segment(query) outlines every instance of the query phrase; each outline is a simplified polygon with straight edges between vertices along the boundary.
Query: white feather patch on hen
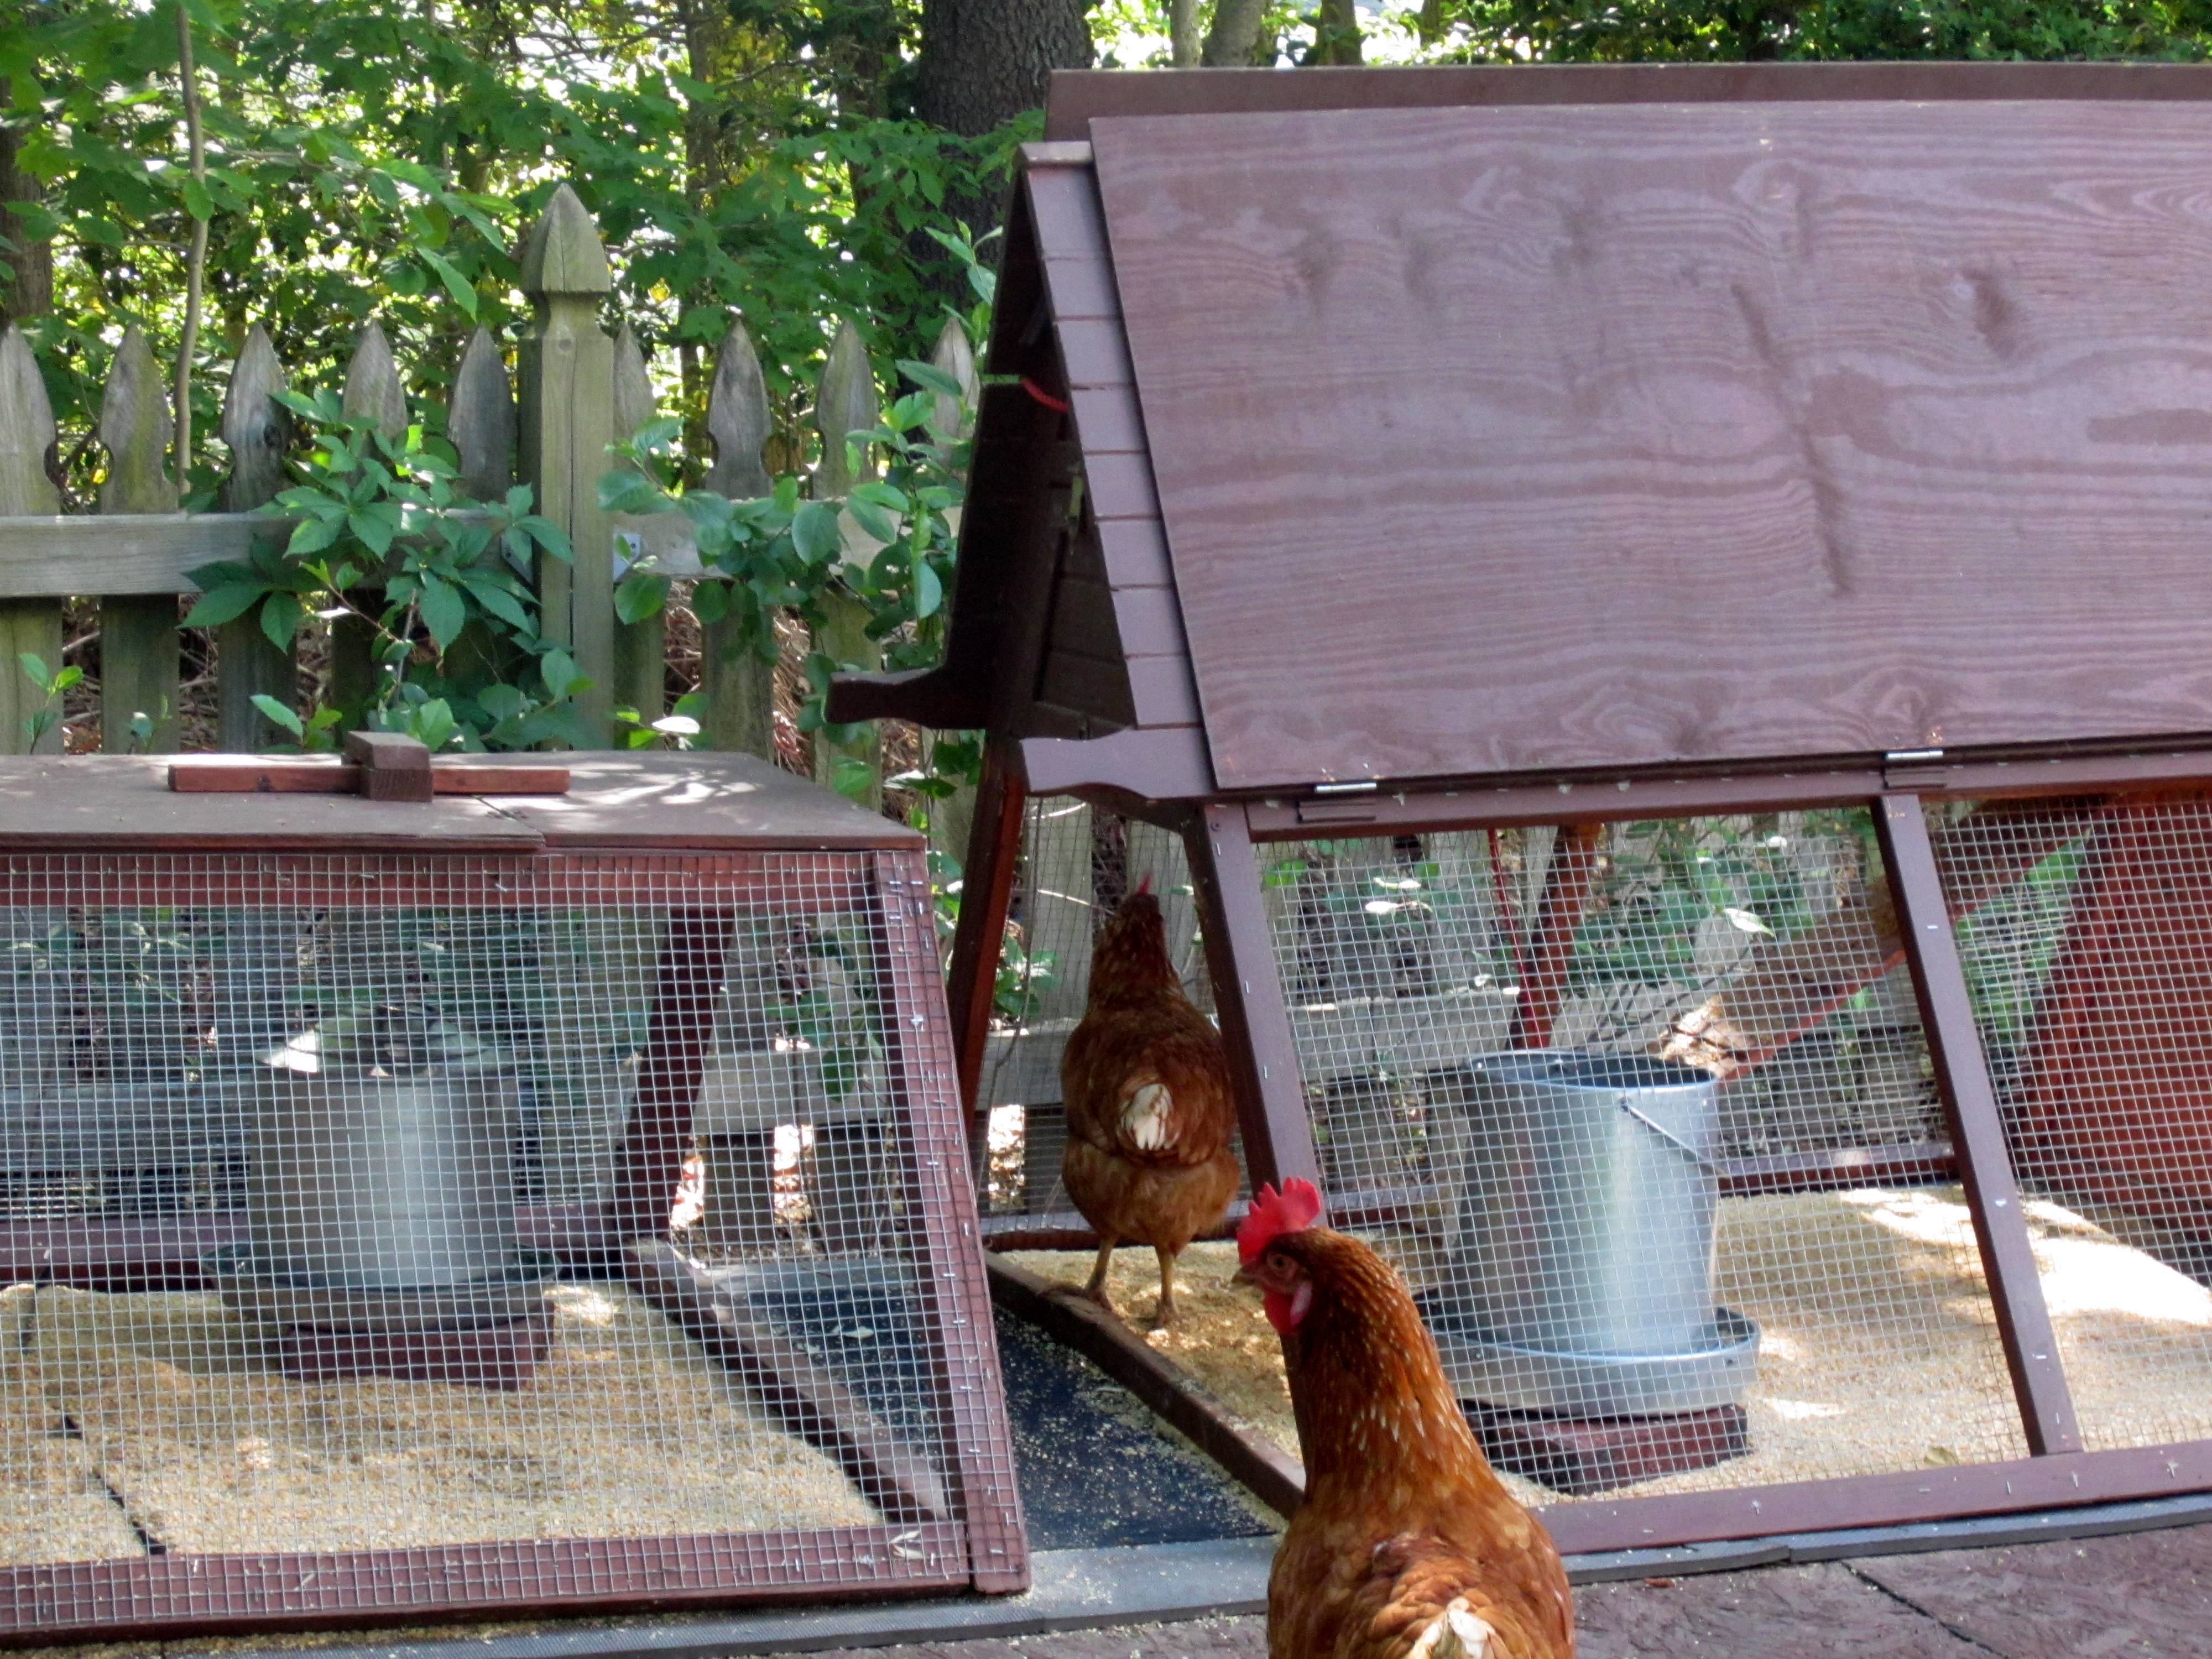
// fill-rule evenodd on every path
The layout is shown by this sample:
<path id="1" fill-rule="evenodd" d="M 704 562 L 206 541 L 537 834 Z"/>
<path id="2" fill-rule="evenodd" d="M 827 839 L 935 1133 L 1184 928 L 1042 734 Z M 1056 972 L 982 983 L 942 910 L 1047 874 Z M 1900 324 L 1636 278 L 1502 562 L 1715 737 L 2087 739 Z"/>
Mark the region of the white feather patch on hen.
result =
<path id="1" fill-rule="evenodd" d="M 1459 1598 L 1451 1602 L 1441 1615 L 1425 1628 L 1407 1655 L 1407 1659 L 1487 1659 L 1494 1629 L 1473 1612 L 1465 1598 Z"/>
<path id="2" fill-rule="evenodd" d="M 1139 1149 L 1146 1152 L 1165 1150 L 1170 1140 L 1170 1116 L 1175 1103 L 1166 1085 L 1155 1081 L 1136 1088 L 1122 1102 L 1122 1122 L 1130 1141 Z"/>

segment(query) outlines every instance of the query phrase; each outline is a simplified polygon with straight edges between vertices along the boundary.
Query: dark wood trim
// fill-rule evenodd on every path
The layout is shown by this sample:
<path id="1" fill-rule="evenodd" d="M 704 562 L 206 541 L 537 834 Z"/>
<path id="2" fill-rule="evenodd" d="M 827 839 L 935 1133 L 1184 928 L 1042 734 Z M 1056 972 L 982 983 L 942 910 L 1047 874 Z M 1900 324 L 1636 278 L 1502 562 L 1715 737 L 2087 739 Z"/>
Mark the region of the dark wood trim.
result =
<path id="1" fill-rule="evenodd" d="M 514 1617 L 850 1599 L 865 1600 L 957 1591 L 968 1583 L 962 1528 L 951 1522 L 625 1539 L 565 1539 L 356 1552 L 210 1555 L 171 1554 L 143 1559 L 0 1569 L 0 1646 L 409 1625 L 495 1614 Z"/>
<path id="2" fill-rule="evenodd" d="M 972 1164 L 981 1170 L 988 1156 L 988 1109 L 980 1099 L 981 1080 L 994 1002 L 996 976 L 1024 836 L 1027 793 L 1018 769 L 998 744 L 986 746 L 963 866 L 961 904 L 948 975 L 947 996 L 952 1026 L 958 1097 L 969 1116 L 967 1133 Z"/>
<path id="3" fill-rule="evenodd" d="M 2081 1450 L 2077 1422 L 2034 1259 L 1921 797 L 1901 793 L 1885 797 L 1875 818 L 1929 1048 L 1996 1318 L 2030 1451 L 2039 1456 Z"/>
<path id="4" fill-rule="evenodd" d="M 1265 842 L 1350 834 L 1383 835 L 1572 823 L 1595 823 L 1708 813 L 1750 813 L 1865 804 L 1889 790 L 1905 788 L 1929 799 L 1998 800 L 2212 787 L 2212 748 L 2179 747 L 1891 764 L 1778 763 L 1770 769 L 1741 768 L 1723 772 L 1519 777 L 1486 783 L 1439 781 L 1352 795 L 1299 796 L 1285 793 L 1249 802 L 1248 807 L 1254 840 Z"/>
<path id="5" fill-rule="evenodd" d="M 1317 68 L 1292 76 L 1249 70 L 1183 70 L 1172 76 L 1133 76 L 1116 71 L 1057 70 L 1048 84 L 1045 137 L 1054 163 L 1081 166 L 1070 145 L 1089 140 L 1093 118 L 1295 111 L 1574 104 L 1901 100 L 1915 101 L 1990 99 L 2201 100 L 2212 98 L 2212 72 L 2195 64 L 1870 62 L 1826 64 L 1562 65 L 1455 68 Z"/>
<path id="6" fill-rule="evenodd" d="M 243 1212 L 218 1210 L 147 1219 L 78 1218 L 0 1224 L 0 1283 L 37 1282 L 104 1291 L 205 1289 L 201 1264 L 206 1255 L 247 1237 Z M 550 1251 L 573 1263 L 604 1264 L 620 1252 L 621 1242 L 603 1206 L 567 1204 L 518 1206 L 517 1241 L 526 1248 Z"/>
<path id="7" fill-rule="evenodd" d="M 983 726 L 989 714 L 987 664 L 966 653 L 929 668 L 876 672 L 841 673 L 832 677 L 825 703 L 825 718 L 840 724 L 891 718 L 938 729 L 965 729 Z"/>
<path id="8" fill-rule="evenodd" d="M 878 902 L 870 908 L 891 1106 L 908 1135 L 907 1200 L 921 1251 L 915 1285 L 932 1340 L 927 1352 L 938 1389 L 939 1434 L 951 1472 L 958 1516 L 967 1531 L 975 1588 L 988 1594 L 1018 1592 L 1030 1588 L 1030 1568 L 981 1256 L 975 1188 L 971 1184 L 952 1044 L 935 939 L 933 905 L 926 859 L 919 854 L 885 853 L 872 861 Z"/>
<path id="9" fill-rule="evenodd" d="M 1303 1499 L 1304 1479 L 1302 1465 L 1232 1414 L 1188 1374 L 1150 1347 L 1130 1327 L 1069 1286 L 1051 1283 L 996 1255 L 988 1261 L 991 1299 L 1056 1341 L 1084 1355 L 1198 1446 L 1262 1502 L 1287 1518 Z"/>
<path id="10" fill-rule="evenodd" d="M 168 781 L 173 793 L 244 793 L 362 794 L 367 768 L 316 757 L 252 760 L 222 759 L 181 760 L 169 767 Z M 524 764 L 453 767 L 433 763 L 428 769 L 432 793 L 471 796 L 565 794 L 571 787 L 571 774 L 567 767 Z"/>
<path id="11" fill-rule="evenodd" d="M 1021 741 L 1018 750 L 1030 793 L 1041 795 L 1105 790 L 1152 800 L 1194 801 L 1214 795 L 1215 781 L 1201 727 L 1194 726 L 1133 728 L 1086 740 L 1031 737 Z"/>
<path id="12" fill-rule="evenodd" d="M 1184 834 L 1217 1011 L 1237 1089 L 1245 1164 L 1254 1186 L 1302 1176 L 1320 1188 L 1321 1181 L 1293 1037 L 1263 901 L 1256 860 L 1242 807 L 1213 803 Z"/>
<path id="13" fill-rule="evenodd" d="M 942 1478 L 929 1460 L 836 1376 L 814 1363 L 799 1346 L 719 1294 L 712 1279 L 667 1243 L 639 1240 L 629 1247 L 624 1262 L 626 1278 L 651 1304 L 686 1331 L 720 1364 L 743 1378 L 781 1425 L 836 1461 L 863 1494 L 901 1524 L 960 1519 Z"/>
<path id="14" fill-rule="evenodd" d="M 673 1199 L 692 1140 L 692 1125 L 706 1061 L 713 1043 L 714 1015 L 737 920 L 733 909 L 678 909 L 669 911 L 664 924 L 651 1012 L 631 1111 L 617 1156 L 612 1213 L 615 1226 L 631 1237 L 656 1237 L 666 1233 Z"/>
<path id="15" fill-rule="evenodd" d="M 1583 1553 L 1824 1530 L 1907 1524 L 1948 1518 L 2057 1509 L 2124 1500 L 2165 1498 L 2212 1489 L 2212 1439 L 2176 1444 L 2046 1456 L 1622 1500 L 1589 1499 L 1548 1506 L 1539 1512 L 1562 1553 Z"/>

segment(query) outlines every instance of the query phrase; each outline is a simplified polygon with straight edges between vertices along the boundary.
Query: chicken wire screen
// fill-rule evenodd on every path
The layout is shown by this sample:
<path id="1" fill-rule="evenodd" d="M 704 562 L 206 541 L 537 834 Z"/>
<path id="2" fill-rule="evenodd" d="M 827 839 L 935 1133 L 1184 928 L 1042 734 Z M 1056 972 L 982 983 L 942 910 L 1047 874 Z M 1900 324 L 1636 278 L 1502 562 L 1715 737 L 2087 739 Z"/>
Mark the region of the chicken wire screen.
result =
<path id="1" fill-rule="evenodd" d="M 1531 1498 L 1604 1490 L 1622 1496 L 1834 1477 L 2020 1455 L 2025 1449 L 1967 1210 L 1953 1176 L 1942 1115 L 1868 815 L 1859 811 L 1275 844 L 1260 848 L 1263 878 L 1331 1212 L 1382 1247 L 1412 1283 L 1468 1411 L 1501 1465 L 1538 1481 Z M 1559 1433 L 1634 1420 L 1641 1426 L 1603 1458 L 1565 1455 Z"/>
<path id="2" fill-rule="evenodd" d="M 1962 963 L 2031 1231 L 2038 1273 L 2085 1447 L 2096 1449 L 2212 1438 L 2212 799 L 2189 795 L 2092 802 L 1951 803 L 1929 809 L 1946 887 L 1953 895 L 1992 895 L 1967 911 L 1958 929 Z"/>
<path id="3" fill-rule="evenodd" d="M 1093 937 L 1125 895 L 1146 880 L 1160 896 L 1169 949 L 1186 993 L 1200 1009 L 1212 1009 L 1190 876 L 1181 840 L 1171 832 L 1066 798 L 1030 801 L 994 991 L 991 1030 L 980 1075 L 978 1103 L 991 1112 L 985 1195 L 989 1209 L 1000 1213 L 1066 1216 L 1072 1205 L 1059 1175 L 1066 1129 L 1060 1103 L 1060 1061 L 1066 1040 L 1084 1011 Z"/>
<path id="4" fill-rule="evenodd" d="M 952 1103 L 925 1074 L 943 1047 L 925 916 L 926 892 L 862 854 L 744 858 L 12 857 L 0 878 L 0 1624 L 36 1628 L 98 1598 L 108 1619 L 177 1617 L 150 1568 L 282 1552 L 345 1583 L 348 1606 L 671 1593 L 775 1583 L 864 1588 L 966 1577 L 963 1513 L 982 1503 L 1019 1553 L 1010 1464 L 978 1391 L 996 1397 L 994 1357 L 974 1262 L 954 1246 L 963 1188 Z M 270 1587 L 211 1571 L 191 1581 L 191 1618 L 270 1612 Z M 337 1571 L 355 1551 L 389 1552 L 383 1577 Z M 602 1540 L 568 1553 L 501 1540 Z"/>

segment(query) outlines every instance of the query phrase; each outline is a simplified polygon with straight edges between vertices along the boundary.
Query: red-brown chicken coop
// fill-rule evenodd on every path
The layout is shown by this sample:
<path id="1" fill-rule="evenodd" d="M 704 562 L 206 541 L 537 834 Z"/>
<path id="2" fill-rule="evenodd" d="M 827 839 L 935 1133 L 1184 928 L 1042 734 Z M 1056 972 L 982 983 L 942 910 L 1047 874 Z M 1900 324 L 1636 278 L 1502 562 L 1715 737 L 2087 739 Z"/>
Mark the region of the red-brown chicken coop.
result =
<path id="1" fill-rule="evenodd" d="M 2212 1489 L 2212 600 L 2203 532 L 2212 519 L 2211 71 L 2128 66 L 1869 64 L 1060 76 L 1014 194 L 946 658 L 936 669 L 842 681 L 834 711 L 989 733 L 952 979 L 953 1023 L 994 1245 L 1066 1249 L 994 1270 L 1003 1298 L 1063 1322 L 1088 1236 L 1054 1179 L 1055 1049 L 1078 1012 L 1092 928 L 1145 871 L 1158 875 L 1193 993 L 1215 1007 L 1239 1078 L 1243 1157 L 1253 1181 L 1305 1175 L 1407 1274 L 1478 1432 L 1571 1553 L 2067 1507 Z M 1263 1328 L 1224 1299 L 1213 1335 L 1122 1367 L 1265 1490 L 1294 1501 L 1296 1442 Z M 1226 1270 L 1190 1254 L 1200 1297 Z"/>
<path id="2" fill-rule="evenodd" d="M 1028 1576 L 919 836 L 750 758 L 672 754 L 439 760 L 404 739 L 369 739 L 364 762 L 183 760 L 82 757 L 0 763 L 0 1640 L 403 1620 L 455 1614 L 1022 1588 Z"/>

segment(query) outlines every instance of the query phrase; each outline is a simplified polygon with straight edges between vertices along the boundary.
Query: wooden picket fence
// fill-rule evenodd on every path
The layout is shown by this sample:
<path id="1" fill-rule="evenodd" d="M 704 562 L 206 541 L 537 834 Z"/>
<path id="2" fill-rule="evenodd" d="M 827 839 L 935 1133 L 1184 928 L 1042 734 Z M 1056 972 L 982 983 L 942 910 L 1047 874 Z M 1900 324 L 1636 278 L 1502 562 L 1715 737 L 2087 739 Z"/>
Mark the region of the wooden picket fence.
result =
<path id="1" fill-rule="evenodd" d="M 291 418 L 275 396 L 288 381 L 265 331 L 255 325 L 232 368 L 219 434 L 232 457 L 219 511 L 185 514 L 167 464 L 173 422 L 163 377 L 141 329 L 125 334 L 105 388 L 97 432 L 109 463 L 94 514 L 65 515 L 44 462 L 57 430 L 37 364 L 17 330 L 0 333 L 0 753 L 24 753 L 46 695 L 18 665 L 25 652 L 61 665 L 64 600 L 98 600 L 100 746 L 109 751 L 179 748 L 181 676 L 179 598 L 197 592 L 188 572 L 289 534 L 289 520 L 257 511 L 283 489 Z M 610 277 L 605 246 L 580 200 L 562 185 L 525 243 L 520 282 L 535 310 L 512 383 L 500 343 L 479 325 L 453 376 L 447 422 L 465 495 L 494 501 L 518 481 L 532 485 L 538 510 L 569 534 L 574 563 L 544 561 L 537 575 L 544 635 L 567 647 L 592 686 L 578 699 L 586 729 L 605 744 L 617 739 L 618 708 L 652 720 L 664 710 L 665 617 L 625 624 L 615 614 L 613 591 L 624 562 L 648 557 L 678 580 L 701 569 L 682 514 L 615 515 L 598 505 L 610 444 L 648 425 L 658 414 L 647 362 L 628 324 L 611 337 L 599 326 Z M 706 422 L 717 450 L 704 485 L 733 499 L 767 494 L 771 482 L 762 456 L 772 427 L 765 380 L 744 328 L 733 323 L 719 352 Z M 292 702 L 297 667 L 249 616 L 216 629 L 217 748 L 257 750 L 281 738 L 252 703 L 259 692 Z M 773 669 L 727 641 L 719 623 L 702 629 L 698 689 L 705 702 L 701 746 L 773 752 Z M 853 486 L 845 434 L 877 423 L 881 398 L 860 334 L 848 321 L 839 325 L 817 389 L 815 423 L 823 442 L 810 486 L 817 499 L 839 499 Z M 373 324 L 362 336 L 343 380 L 343 410 L 396 434 L 408 419 L 402 380 L 385 335 Z M 330 675 L 339 698 L 366 692 L 372 667 L 366 631 L 342 619 L 331 632 Z M 832 598 L 830 649 L 864 667 L 878 664 L 857 602 Z M 934 360 L 973 388 L 973 357 L 956 321 L 939 337 Z M 61 749 L 58 723 L 39 736 L 39 750 Z"/>

